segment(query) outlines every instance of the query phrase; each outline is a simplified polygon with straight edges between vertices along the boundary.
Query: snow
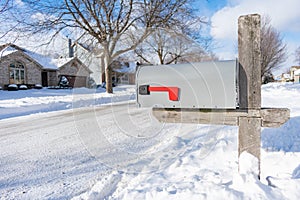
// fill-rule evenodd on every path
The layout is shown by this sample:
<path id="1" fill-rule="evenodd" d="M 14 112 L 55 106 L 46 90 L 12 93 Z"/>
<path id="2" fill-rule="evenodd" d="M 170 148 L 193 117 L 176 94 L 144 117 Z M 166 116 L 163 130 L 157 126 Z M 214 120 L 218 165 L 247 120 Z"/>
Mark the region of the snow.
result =
<path id="1" fill-rule="evenodd" d="M 258 167 L 256 158 L 244 151 L 238 160 L 237 127 L 227 126 L 180 124 L 163 124 L 156 121 L 151 114 L 151 110 L 136 108 L 134 103 L 135 95 L 135 86 L 118 86 L 113 94 L 106 94 L 104 90 L 94 90 L 82 88 L 75 90 L 52 90 L 48 89 L 16 91 L 0 91 L 0 148 L 0 199 L 71 199 L 75 200 L 88 199 L 232 199 L 300 199 L 300 84 L 284 83 L 272 83 L 262 86 L 262 107 L 288 107 L 291 111 L 291 119 L 279 128 L 262 128 L 261 176 L 259 181 L 257 175 Z"/>
<path id="2" fill-rule="evenodd" d="M 294 71 L 294 75 L 298 75 L 299 77 L 300 73 L 300 69 Z"/>
<path id="3" fill-rule="evenodd" d="M 73 57 L 71 58 L 65 58 L 53 59 L 52 62 L 59 68 L 71 61 L 71 60 L 75 58 Z"/>
<path id="4" fill-rule="evenodd" d="M 28 56 L 34 60 L 38 63 L 45 69 L 58 70 L 58 68 L 69 62 L 71 60 L 75 58 L 65 58 L 55 59 L 48 56 L 43 55 L 26 49 L 20 48 L 21 51 Z M 16 48 L 10 45 L 0 51 L 0 57 L 3 57 L 18 51 L 17 46 Z"/>
<path id="5" fill-rule="evenodd" d="M 239 160 L 239 173 L 242 174 L 246 174 L 244 175 L 250 174 L 257 175 L 259 172 L 258 159 L 252 155 L 246 152 L 244 152 L 240 155 Z"/>
<path id="6" fill-rule="evenodd" d="M 53 64 L 53 59 L 49 57 L 27 50 L 24 50 L 25 55 L 26 54 L 33 59 L 38 63 L 45 69 L 49 69 L 56 70 L 58 69 L 57 64 L 56 66 L 54 62 Z"/>
<path id="7" fill-rule="evenodd" d="M 48 112 L 62 110 L 72 109 L 74 105 L 79 105 L 79 103 L 81 107 L 92 107 L 96 105 L 101 105 L 110 103 L 115 99 L 112 99 L 112 95 L 105 93 L 105 89 L 101 88 L 97 89 L 77 88 L 73 89 L 52 89 L 45 88 L 41 89 L 38 89 L 14 91 L 9 91 L 1 90 L 0 93 L 0 119 L 3 119 L 11 117 L 21 116 L 44 112 Z M 115 90 L 122 95 L 119 100 L 114 101 L 115 102 L 130 98 L 134 99 L 134 94 L 135 90 L 132 87 L 128 89 L 126 88 L 120 87 Z"/>
<path id="8" fill-rule="evenodd" d="M 8 55 L 17 51 L 18 51 L 18 50 L 10 46 L 6 47 L 2 50 L 0 52 L 0 58 Z"/>
<path id="9" fill-rule="evenodd" d="M 283 74 L 283 78 L 288 79 L 290 79 L 290 77 L 291 79 L 290 74 Z"/>

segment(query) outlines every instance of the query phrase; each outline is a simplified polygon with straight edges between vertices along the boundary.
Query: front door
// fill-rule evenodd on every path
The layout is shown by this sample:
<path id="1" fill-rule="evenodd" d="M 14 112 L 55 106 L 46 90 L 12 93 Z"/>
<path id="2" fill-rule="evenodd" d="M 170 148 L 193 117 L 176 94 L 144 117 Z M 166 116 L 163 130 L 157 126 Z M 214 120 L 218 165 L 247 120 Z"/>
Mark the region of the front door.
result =
<path id="1" fill-rule="evenodd" d="M 42 72 L 41 77 L 42 75 L 42 85 L 43 87 L 47 87 L 48 85 L 48 73 L 46 72 Z"/>

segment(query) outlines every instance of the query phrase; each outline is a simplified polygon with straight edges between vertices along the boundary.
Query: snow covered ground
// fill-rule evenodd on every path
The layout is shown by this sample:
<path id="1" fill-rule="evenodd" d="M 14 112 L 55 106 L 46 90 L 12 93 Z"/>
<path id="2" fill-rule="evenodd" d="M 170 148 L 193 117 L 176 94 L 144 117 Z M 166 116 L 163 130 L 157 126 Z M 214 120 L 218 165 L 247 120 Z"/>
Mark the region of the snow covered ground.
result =
<path id="1" fill-rule="evenodd" d="M 150 109 L 139 109 L 134 105 L 135 93 L 134 87 L 124 86 L 115 88 L 115 95 L 108 95 L 102 90 L 79 89 L 75 90 L 50 90 L 0 91 L 0 199 L 163 199 L 300 199 L 300 84 L 285 84 L 273 83 L 262 86 L 263 107 L 288 107 L 291 111 L 291 119 L 280 128 L 263 128 L 262 133 L 261 181 L 255 176 L 255 158 L 246 153 L 241 156 L 241 173 L 238 173 L 237 142 L 237 127 L 205 125 L 171 124 L 160 124 L 152 117 Z"/>
<path id="2" fill-rule="evenodd" d="M 96 89 L 79 88 L 75 89 L 49 89 L 45 88 L 41 89 L 24 90 L 14 91 L 0 91 L 0 107 L 1 111 L 0 115 L 0 119 L 3 119 L 11 117 L 22 116 L 32 114 L 62 110 L 72 109 L 76 107 L 92 107 L 97 105 L 101 105 L 110 103 L 114 103 L 118 101 L 126 101 L 135 99 L 135 91 L 133 86 L 127 88 L 121 87 L 115 88 L 117 95 L 112 95 L 105 93 L 105 89 L 102 88 Z"/>

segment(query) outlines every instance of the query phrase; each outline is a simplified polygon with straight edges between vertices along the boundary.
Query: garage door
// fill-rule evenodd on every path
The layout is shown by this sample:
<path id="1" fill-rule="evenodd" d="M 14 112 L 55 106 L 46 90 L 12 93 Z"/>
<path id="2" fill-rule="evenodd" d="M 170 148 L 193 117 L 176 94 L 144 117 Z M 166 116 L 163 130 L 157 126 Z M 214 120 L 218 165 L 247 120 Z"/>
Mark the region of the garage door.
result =
<path id="1" fill-rule="evenodd" d="M 85 76 L 78 76 L 62 75 L 64 76 L 68 79 L 69 83 L 69 86 L 72 87 L 87 87 L 87 77 Z"/>

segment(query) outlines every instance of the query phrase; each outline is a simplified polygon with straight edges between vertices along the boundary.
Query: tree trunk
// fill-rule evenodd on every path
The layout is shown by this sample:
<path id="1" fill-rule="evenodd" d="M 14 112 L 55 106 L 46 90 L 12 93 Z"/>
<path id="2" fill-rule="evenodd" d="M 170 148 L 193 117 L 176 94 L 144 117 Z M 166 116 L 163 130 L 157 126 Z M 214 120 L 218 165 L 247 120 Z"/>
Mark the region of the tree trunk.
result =
<path id="1" fill-rule="evenodd" d="M 106 87 L 106 92 L 109 93 L 113 93 L 112 82 L 112 71 L 109 65 L 108 67 L 106 67 L 105 71 Z"/>
<path id="2" fill-rule="evenodd" d="M 106 92 L 109 93 L 113 93 L 112 80 L 112 71 L 110 63 L 111 65 L 111 63 L 109 58 L 106 58 L 105 61 L 105 76 L 106 88 Z"/>

